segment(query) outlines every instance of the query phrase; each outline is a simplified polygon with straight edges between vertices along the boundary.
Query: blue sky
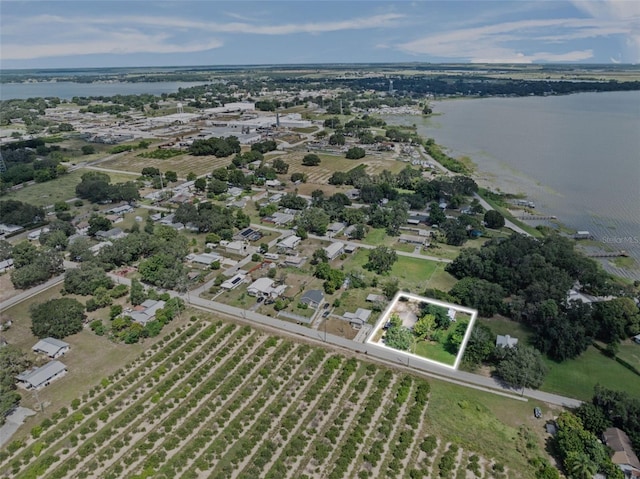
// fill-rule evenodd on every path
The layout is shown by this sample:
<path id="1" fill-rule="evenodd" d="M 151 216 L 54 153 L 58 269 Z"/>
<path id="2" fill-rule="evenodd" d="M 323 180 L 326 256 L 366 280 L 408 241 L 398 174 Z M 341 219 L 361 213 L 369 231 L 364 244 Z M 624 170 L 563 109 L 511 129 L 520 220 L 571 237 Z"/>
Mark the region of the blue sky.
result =
<path id="1" fill-rule="evenodd" d="M 351 62 L 470 62 L 547 63 L 551 62 L 640 63 L 640 1 L 631 0 L 547 1 L 315 1 L 208 1 L 100 0 L 66 1 L 0 0 L 0 68 L 67 68 L 90 67 L 267 64 Z"/>

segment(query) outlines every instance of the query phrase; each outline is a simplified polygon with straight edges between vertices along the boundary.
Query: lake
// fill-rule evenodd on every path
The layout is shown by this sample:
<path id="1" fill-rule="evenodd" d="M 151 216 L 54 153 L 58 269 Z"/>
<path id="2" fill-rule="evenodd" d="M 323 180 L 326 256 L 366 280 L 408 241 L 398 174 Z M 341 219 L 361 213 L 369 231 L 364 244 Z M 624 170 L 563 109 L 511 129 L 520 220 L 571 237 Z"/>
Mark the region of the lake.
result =
<path id="1" fill-rule="evenodd" d="M 70 99 L 75 96 L 80 97 L 124 95 L 149 94 L 158 95 L 164 93 L 170 93 L 177 92 L 179 88 L 188 88 L 205 84 L 209 82 L 104 82 L 85 83 L 64 82 L 40 82 L 36 83 L 6 83 L 0 84 L 0 100 L 33 98 L 40 97 L 57 97 L 61 99 Z"/>
<path id="2" fill-rule="evenodd" d="M 640 92 L 607 92 L 548 97 L 500 98 L 437 101 L 431 104 L 436 114 L 428 118 L 414 116 L 386 117 L 388 123 L 416 124 L 422 137 L 433 138 L 453 156 L 469 156 L 477 166 L 481 179 L 492 184 L 494 189 L 512 193 L 525 193 L 536 205 L 539 212 L 557 216 L 562 223 L 576 230 L 588 230 L 600 241 L 617 250 L 625 250 L 640 264 Z M 607 264 L 608 270 L 629 278 L 640 278 L 640 269 L 630 272 Z"/>

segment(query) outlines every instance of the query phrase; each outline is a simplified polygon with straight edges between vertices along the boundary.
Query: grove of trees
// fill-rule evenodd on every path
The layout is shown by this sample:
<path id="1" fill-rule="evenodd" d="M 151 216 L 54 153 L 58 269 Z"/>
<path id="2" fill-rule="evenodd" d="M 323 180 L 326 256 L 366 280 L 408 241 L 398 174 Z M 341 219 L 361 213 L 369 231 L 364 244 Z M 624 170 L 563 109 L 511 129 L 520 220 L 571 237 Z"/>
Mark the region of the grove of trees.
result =
<path id="1" fill-rule="evenodd" d="M 60 298 L 58 299 L 52 299 L 43 303 L 38 303 L 31 305 L 30 312 L 32 323 L 31 329 L 34 335 L 40 338 L 51 337 L 58 339 L 62 339 L 67 336 L 81 332 L 83 323 L 85 307 L 77 300 L 70 298 Z"/>

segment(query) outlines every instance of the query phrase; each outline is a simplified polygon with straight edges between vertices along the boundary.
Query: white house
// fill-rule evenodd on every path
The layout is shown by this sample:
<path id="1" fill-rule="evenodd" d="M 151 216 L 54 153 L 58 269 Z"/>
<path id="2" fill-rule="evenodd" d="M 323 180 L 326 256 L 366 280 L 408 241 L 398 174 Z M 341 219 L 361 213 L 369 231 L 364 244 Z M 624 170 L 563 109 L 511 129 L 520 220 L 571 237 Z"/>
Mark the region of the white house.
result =
<path id="1" fill-rule="evenodd" d="M 285 238 L 277 243 L 277 248 L 287 250 L 292 250 L 296 248 L 299 244 L 301 242 L 301 238 L 295 235 L 292 235 Z"/>
<path id="2" fill-rule="evenodd" d="M 328 246 L 323 248 L 327 256 L 330 261 L 334 259 L 343 253 L 344 253 L 344 243 L 340 242 L 333 242 Z"/>
<path id="3" fill-rule="evenodd" d="M 515 347 L 518 343 L 518 339 L 510 336 L 508 335 L 497 335 L 496 342 L 496 347 L 510 348 Z"/>
<path id="4" fill-rule="evenodd" d="M 245 273 L 237 273 L 236 275 L 222 283 L 220 287 L 227 290 L 232 290 L 244 282 L 246 275 Z"/>
<path id="5" fill-rule="evenodd" d="M 19 374 L 16 378 L 25 389 L 36 390 L 49 385 L 51 381 L 63 377 L 67 372 L 66 366 L 61 362 L 53 360 L 38 368 L 31 369 Z"/>
<path id="6" fill-rule="evenodd" d="M 225 246 L 226 253 L 241 255 L 246 253 L 247 244 L 243 241 L 232 241 L 225 244 L 221 241 L 221 245 Z"/>
<path id="7" fill-rule="evenodd" d="M 165 306 L 165 301 L 159 301 L 148 299 L 138 306 L 136 306 L 132 312 L 127 315 L 134 321 L 144 326 L 154 319 L 157 311 Z"/>
<path id="8" fill-rule="evenodd" d="M 32 348 L 32 350 L 37 353 L 44 353 L 50 358 L 54 359 L 59 357 L 63 355 L 71 349 L 69 344 L 63 341 L 53 338 L 49 337 L 39 340 Z"/>
<path id="9" fill-rule="evenodd" d="M 349 322 L 353 327 L 359 328 L 366 324 L 372 313 L 372 311 L 367 309 L 361 308 L 357 308 L 354 313 L 346 312 L 343 314 L 343 318 Z"/>
<path id="10" fill-rule="evenodd" d="M 223 262 L 224 258 L 218 254 L 212 253 L 202 253 L 200 254 L 191 254 L 187 256 L 187 259 L 193 263 L 201 264 L 206 266 L 210 266 L 213 263 L 217 261 L 221 263 Z"/>
<path id="11" fill-rule="evenodd" d="M 267 297 L 276 298 L 280 296 L 285 290 L 287 286 L 286 285 L 274 286 L 274 281 L 269 278 L 259 278 L 250 285 L 247 289 L 248 294 L 252 296 L 261 297 Z"/>

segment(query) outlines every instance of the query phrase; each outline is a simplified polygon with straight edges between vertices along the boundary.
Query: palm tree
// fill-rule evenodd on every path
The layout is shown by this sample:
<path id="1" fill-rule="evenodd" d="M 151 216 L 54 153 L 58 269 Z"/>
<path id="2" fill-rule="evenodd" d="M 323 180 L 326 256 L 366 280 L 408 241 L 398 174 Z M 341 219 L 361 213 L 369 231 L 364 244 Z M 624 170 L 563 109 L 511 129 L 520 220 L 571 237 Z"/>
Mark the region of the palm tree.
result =
<path id="1" fill-rule="evenodd" d="M 589 456 L 582 452 L 572 452 L 574 451 L 568 453 L 567 457 L 565 460 L 565 469 L 571 479 L 592 479 L 598 470 L 597 465 L 593 462 Z"/>

